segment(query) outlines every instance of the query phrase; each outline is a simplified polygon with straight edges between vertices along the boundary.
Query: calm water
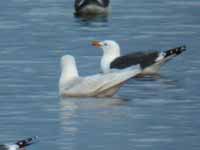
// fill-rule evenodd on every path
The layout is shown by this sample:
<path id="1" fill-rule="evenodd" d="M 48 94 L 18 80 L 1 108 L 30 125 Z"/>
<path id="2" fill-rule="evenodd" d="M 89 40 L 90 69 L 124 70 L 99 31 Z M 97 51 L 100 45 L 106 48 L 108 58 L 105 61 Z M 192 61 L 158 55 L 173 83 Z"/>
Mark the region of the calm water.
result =
<path id="1" fill-rule="evenodd" d="M 28 148 L 30 150 L 145 150 L 200 150 L 200 144 L 200 105 L 199 92 L 200 84 L 199 80 L 200 72 L 199 48 L 200 34 L 200 0 L 194 0 L 187 1 L 181 0 L 170 0 L 166 1 L 160 0 L 112 0 L 112 14 L 107 18 L 101 18 L 90 21 L 74 18 L 73 13 L 73 0 L 3 0 L 0 5 L 0 102 L 0 139 L 1 143 L 13 141 L 24 137 L 36 135 L 40 137 L 40 143 Z M 114 39 L 120 43 L 123 53 L 141 50 L 154 49 L 163 50 L 185 44 L 187 45 L 188 51 L 167 64 L 161 69 L 161 77 L 157 79 L 139 80 L 130 80 L 118 93 L 117 98 L 109 99 L 67 99 L 63 100 L 59 98 L 57 88 L 60 70 L 59 61 L 60 57 L 65 54 L 71 54 L 76 57 L 81 76 L 99 73 L 99 62 L 102 51 L 89 45 L 91 40 L 103 40 L 105 39 Z"/>

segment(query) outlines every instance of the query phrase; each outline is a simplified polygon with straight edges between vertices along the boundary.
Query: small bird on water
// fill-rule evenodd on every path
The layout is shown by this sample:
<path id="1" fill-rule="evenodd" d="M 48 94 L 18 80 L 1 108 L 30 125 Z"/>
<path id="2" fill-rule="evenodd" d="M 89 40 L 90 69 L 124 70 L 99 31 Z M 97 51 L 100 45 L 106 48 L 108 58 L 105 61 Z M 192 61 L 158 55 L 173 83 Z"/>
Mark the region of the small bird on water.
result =
<path id="1" fill-rule="evenodd" d="M 109 5 L 110 1 L 108 0 L 75 0 L 74 6 L 75 10 L 75 15 L 78 16 L 97 15 L 107 15 L 108 13 Z"/>
<path id="2" fill-rule="evenodd" d="M 6 144 L 0 144 L 0 150 L 24 150 L 25 147 L 37 142 L 38 142 L 38 137 L 36 136 L 34 137 L 32 137 L 17 141 L 16 143 Z"/>

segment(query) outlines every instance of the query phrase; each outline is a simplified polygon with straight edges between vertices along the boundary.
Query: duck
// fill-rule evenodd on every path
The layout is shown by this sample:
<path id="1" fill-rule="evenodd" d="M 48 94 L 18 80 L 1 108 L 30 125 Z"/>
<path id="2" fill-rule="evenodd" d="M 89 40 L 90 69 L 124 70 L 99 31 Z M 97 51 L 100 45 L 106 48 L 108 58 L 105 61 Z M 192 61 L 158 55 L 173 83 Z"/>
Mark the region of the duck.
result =
<path id="1" fill-rule="evenodd" d="M 110 0 L 75 0 L 74 6 L 75 10 L 75 13 L 73 13 L 77 16 L 81 16 L 94 15 L 107 15 L 109 10 L 109 8 Z"/>

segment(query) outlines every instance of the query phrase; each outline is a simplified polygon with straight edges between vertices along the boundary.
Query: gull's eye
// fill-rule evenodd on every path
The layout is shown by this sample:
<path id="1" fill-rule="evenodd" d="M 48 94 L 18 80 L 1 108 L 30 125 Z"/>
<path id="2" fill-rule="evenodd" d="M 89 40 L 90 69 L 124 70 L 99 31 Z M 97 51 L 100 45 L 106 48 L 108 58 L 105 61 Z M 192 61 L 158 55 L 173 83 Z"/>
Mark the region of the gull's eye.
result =
<path id="1" fill-rule="evenodd" d="M 109 44 L 105 43 L 104 42 L 104 46 L 107 46 Z"/>

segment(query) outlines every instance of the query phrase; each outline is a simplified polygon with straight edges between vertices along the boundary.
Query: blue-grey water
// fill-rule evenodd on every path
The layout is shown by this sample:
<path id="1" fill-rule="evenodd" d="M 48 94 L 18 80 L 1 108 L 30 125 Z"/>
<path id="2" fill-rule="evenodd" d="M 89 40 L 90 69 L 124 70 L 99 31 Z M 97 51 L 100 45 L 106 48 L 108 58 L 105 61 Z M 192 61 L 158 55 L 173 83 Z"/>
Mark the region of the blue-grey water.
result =
<path id="1" fill-rule="evenodd" d="M 22 138 L 36 135 L 40 137 L 40 142 L 28 148 L 30 150 L 142 150 L 200 150 L 200 98 L 200 80 L 200 49 L 200 0 L 166 0 L 111 0 L 112 12 L 107 18 L 101 18 L 90 20 L 81 19 L 73 17 L 73 0 L 5 0 L 0 2 L 0 118 L 0 143 L 11 142 Z M 65 54 L 75 55 L 80 73 L 82 76 L 94 74 L 100 71 L 99 64 L 102 51 L 91 46 L 89 41 L 111 39 L 118 41 L 122 48 L 122 53 L 153 49 L 164 50 L 184 44 L 187 46 L 187 51 L 162 67 L 159 78 L 154 79 L 132 80 L 122 87 L 116 96 L 118 98 L 106 99 L 60 99 L 58 95 L 58 81 L 60 73 L 60 57 Z"/>

